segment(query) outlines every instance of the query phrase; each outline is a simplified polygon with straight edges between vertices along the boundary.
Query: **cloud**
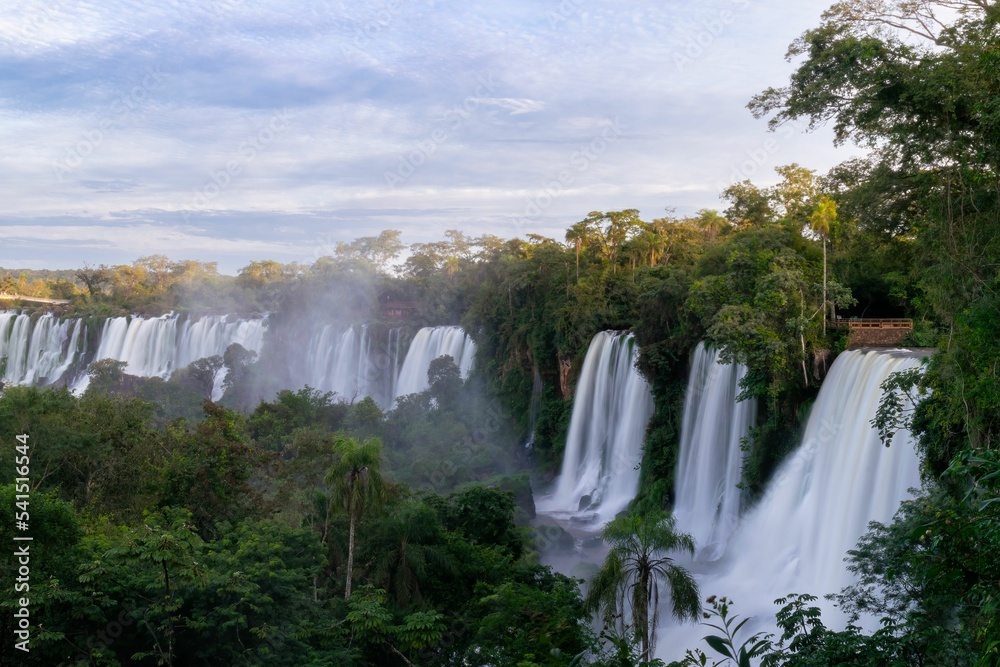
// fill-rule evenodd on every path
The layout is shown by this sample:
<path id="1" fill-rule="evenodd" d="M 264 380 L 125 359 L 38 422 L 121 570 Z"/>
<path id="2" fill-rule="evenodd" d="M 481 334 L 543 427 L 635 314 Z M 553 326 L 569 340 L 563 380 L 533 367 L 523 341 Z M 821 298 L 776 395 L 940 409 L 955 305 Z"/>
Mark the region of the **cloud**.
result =
<path id="1" fill-rule="evenodd" d="M 175 0 L 165 3 L 9 0 L 0 21 L 0 166 L 0 239 L 6 251 L 16 246 L 24 263 L 46 260 L 80 263 L 70 249 L 78 247 L 91 263 L 122 263 L 151 252 L 210 259 L 215 252 L 226 266 L 268 256 L 286 259 L 312 255 L 330 239 L 343 240 L 389 227 L 401 229 L 408 241 L 432 240 L 449 228 L 504 234 L 538 232 L 561 238 L 564 228 L 592 210 L 636 207 L 652 218 L 671 205 L 683 213 L 718 205 L 717 194 L 767 139 L 766 128 L 743 109 L 750 94 L 786 79 L 785 44 L 816 22 L 827 1 L 752 3 L 741 0 L 649 2 L 642 0 L 565 0 L 449 3 L 432 0 L 311 1 L 301 0 Z M 609 122 L 626 127 L 525 230 L 509 222 L 579 153 L 596 141 Z M 755 170 L 754 179 L 773 178 L 773 166 L 794 161 L 823 170 L 849 155 L 820 135 L 784 137 Z M 698 51 L 680 68 L 673 57 L 699 42 Z M 398 169 L 413 170 L 400 184 L 387 182 Z M 278 113 L 289 115 L 281 128 L 269 128 Z"/>

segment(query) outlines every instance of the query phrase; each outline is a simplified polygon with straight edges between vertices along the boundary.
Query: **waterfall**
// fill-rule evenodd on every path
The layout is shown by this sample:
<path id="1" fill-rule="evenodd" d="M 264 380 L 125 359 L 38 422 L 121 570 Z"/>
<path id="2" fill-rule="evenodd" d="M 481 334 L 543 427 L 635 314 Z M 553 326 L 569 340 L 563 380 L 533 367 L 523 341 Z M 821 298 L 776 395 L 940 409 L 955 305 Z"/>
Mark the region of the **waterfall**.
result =
<path id="1" fill-rule="evenodd" d="M 693 355 L 686 395 L 681 432 L 680 453 L 676 474 L 676 499 L 674 511 L 679 529 L 694 535 L 699 559 L 716 560 L 725 552 L 728 539 L 737 525 L 741 508 L 741 493 L 737 486 L 740 482 L 742 457 L 741 440 L 755 423 L 756 405 L 753 400 L 735 401 L 740 392 L 739 383 L 747 371 L 746 366 L 719 363 L 719 352 L 699 343 Z"/>
<path id="2" fill-rule="evenodd" d="M 533 380 L 532 391 L 529 408 L 528 439 L 524 447 L 530 451 L 534 446 L 536 427 L 540 412 L 543 387 L 543 382 L 537 366 L 533 366 Z"/>
<path id="3" fill-rule="evenodd" d="M 772 601 L 791 592 L 816 595 L 828 626 L 834 627 L 845 620 L 822 596 L 839 592 L 854 581 L 844 561 L 847 551 L 853 549 L 871 521 L 888 522 L 909 493 L 909 489 L 920 485 L 919 461 L 909 432 L 897 432 L 890 447 L 884 447 L 870 422 L 875 416 L 882 394 L 881 385 L 891 373 L 919 367 L 922 354 L 905 351 L 854 351 L 843 352 L 835 361 L 812 408 L 800 447 L 777 471 L 761 501 L 746 514 L 730 540 L 726 556 L 699 577 L 703 594 L 727 595 L 738 602 L 740 615 L 757 617 L 755 623 L 767 630 L 765 619 L 773 619 L 776 608 Z M 702 628 L 665 626 L 663 646 L 679 650 L 696 644 Z"/>
<path id="4" fill-rule="evenodd" d="M 539 510 L 547 513 L 572 515 L 578 521 L 604 524 L 624 509 L 639 491 L 639 473 L 645 430 L 653 411 L 653 400 L 648 384 L 635 368 L 638 352 L 631 333 L 601 332 L 595 336 L 589 347 L 576 389 L 561 472 L 552 495 L 538 500 Z"/>
<path id="5" fill-rule="evenodd" d="M 229 345 L 237 343 L 254 352 L 261 352 L 266 325 L 264 319 L 242 319 L 231 316 L 210 316 L 193 319 L 182 319 L 172 314 L 154 318 L 138 317 L 118 317 L 105 320 L 97 340 L 97 350 L 92 356 L 86 352 L 86 326 L 81 318 L 56 318 L 51 313 L 33 317 L 23 313 L 0 311 L 0 380 L 8 384 L 21 385 L 69 384 L 75 392 L 82 392 L 90 382 L 83 370 L 84 362 L 111 359 L 127 362 L 126 373 L 139 376 L 167 378 L 176 370 L 202 358 L 223 354 Z M 224 371 L 216 376 L 215 399 L 220 398 Z"/>
<path id="6" fill-rule="evenodd" d="M 424 327 L 414 336 L 396 380 L 394 394 L 397 398 L 408 394 L 422 392 L 429 387 L 427 374 L 432 361 L 444 355 L 450 355 L 459 367 L 462 378 L 467 378 L 472 369 L 476 351 L 475 343 L 461 327 L 455 326 Z"/>
<path id="7" fill-rule="evenodd" d="M 46 385 L 58 382 L 77 360 L 81 352 L 84 326 L 80 319 L 59 319 L 48 313 L 35 318 L 26 314 L 6 311 L 0 314 L 0 379 L 5 383 L 15 385 L 40 384 Z"/>
<path id="8" fill-rule="evenodd" d="M 309 343 L 308 357 L 307 384 L 317 389 L 335 392 L 340 399 L 352 401 L 363 396 L 370 396 L 383 408 L 391 407 L 395 391 L 399 344 L 399 328 L 389 329 L 383 347 L 366 325 L 353 326 L 344 328 L 333 324 L 325 326 L 313 336 Z"/>
<path id="9" fill-rule="evenodd" d="M 126 362 L 125 372 L 135 376 L 168 378 L 173 372 L 201 358 L 223 355 L 229 345 L 237 343 L 251 351 L 259 353 L 262 347 L 265 323 L 263 319 L 244 320 L 228 316 L 210 316 L 192 320 L 181 320 L 175 315 L 169 314 L 159 317 L 115 317 L 105 321 L 93 361 L 111 359 Z M 89 376 L 84 376 L 75 383 L 74 392 L 83 391 L 89 383 Z M 220 393 L 222 377 L 217 377 L 213 395 Z"/>

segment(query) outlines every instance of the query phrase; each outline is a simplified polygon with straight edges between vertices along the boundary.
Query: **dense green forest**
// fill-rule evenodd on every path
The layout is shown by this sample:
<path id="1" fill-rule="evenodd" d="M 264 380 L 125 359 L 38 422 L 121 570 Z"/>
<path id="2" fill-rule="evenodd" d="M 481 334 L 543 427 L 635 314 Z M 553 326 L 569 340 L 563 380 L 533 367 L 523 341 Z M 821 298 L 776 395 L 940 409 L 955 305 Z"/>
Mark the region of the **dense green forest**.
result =
<path id="1" fill-rule="evenodd" d="M 916 323 L 909 345 L 937 348 L 924 371 L 894 378 L 892 387 L 920 401 L 886 400 L 877 421 L 885 433 L 907 426 L 918 439 L 926 485 L 889 525 L 875 525 L 849 557 L 859 583 L 837 596 L 842 609 L 883 619 L 877 633 L 827 628 L 810 598 L 792 590 L 775 608 L 782 637 L 743 637 L 726 597 L 700 601 L 679 574 L 668 580 L 686 603 L 671 612 L 711 623 L 706 644 L 692 639 L 688 664 L 991 666 L 1000 665 L 1000 381 L 996 344 L 1000 337 L 1000 10 L 987 2 L 917 3 L 848 1 L 836 5 L 790 49 L 798 67 L 787 86 L 762 92 L 749 108 L 775 125 L 798 119 L 834 126 L 838 140 L 861 143 L 869 152 L 822 175 L 796 164 L 778 167 L 776 186 L 737 182 L 721 193 L 722 209 L 644 221 L 637 210 L 591 211 L 556 240 L 534 235 L 512 240 L 448 231 L 442 241 L 405 247 L 395 230 L 347 243 L 310 266 L 255 261 L 234 276 L 219 275 L 215 265 L 147 256 L 129 265 L 85 267 L 68 274 L 7 274 L 0 291 L 70 300 L 58 313 L 96 318 L 133 313 L 270 313 L 269 338 L 279 340 L 302 313 L 335 308 L 376 324 L 387 301 L 414 304 L 408 327 L 461 323 L 478 343 L 477 371 L 465 382 L 449 358 L 432 364 L 429 390 L 407 397 L 387 413 L 373 402 L 277 385 L 259 361 L 237 349 L 175 373 L 169 380 L 132 378 L 114 361 L 95 364 L 91 386 L 78 398 L 63 389 L 8 387 L 0 398 L 3 480 L 14 480 L 19 433 L 30 436 L 32 492 L 32 652 L 15 660 L 13 612 L 3 614 L 3 664 L 78 665 L 651 665 L 649 623 L 622 624 L 614 568 L 606 564 L 586 596 L 579 582 L 540 565 L 540 551 L 569 538 L 555 528 L 534 529 L 530 478 L 549 480 L 561 461 L 576 375 L 592 335 L 608 328 L 635 332 L 657 407 L 645 440 L 641 490 L 632 511 L 608 525 L 609 544 L 641 544 L 648 554 L 689 548 L 668 519 L 689 353 L 703 339 L 750 368 L 742 393 L 759 403 L 759 423 L 745 444 L 744 487 L 757 496 L 797 439 L 827 367 L 846 344 L 843 331 L 828 325 L 835 316 L 909 317 Z M 1 512 L 14 515 L 19 491 L 11 483 L 0 488 Z M 224 398 L 211 403 L 211 380 L 222 365 L 228 369 Z M 534 375 L 543 385 L 536 423 L 529 424 Z M 5 582 L 16 578 L 13 559 L 2 562 Z M 522 447 L 534 427 L 531 456 Z"/>

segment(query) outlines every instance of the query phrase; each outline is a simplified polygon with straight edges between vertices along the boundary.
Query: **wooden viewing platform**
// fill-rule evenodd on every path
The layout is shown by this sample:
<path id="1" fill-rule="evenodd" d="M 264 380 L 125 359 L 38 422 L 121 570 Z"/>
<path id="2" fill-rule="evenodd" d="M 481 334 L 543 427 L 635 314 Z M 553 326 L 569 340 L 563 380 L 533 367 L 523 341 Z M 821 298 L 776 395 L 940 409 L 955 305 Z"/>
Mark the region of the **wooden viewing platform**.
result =
<path id="1" fill-rule="evenodd" d="M 40 303 L 61 305 L 70 304 L 69 300 L 52 299 L 39 297 L 32 297 L 20 295 L 4 293 L 0 293 L 0 300 L 13 300 Z"/>
<path id="2" fill-rule="evenodd" d="M 848 348 L 869 347 L 890 347 L 900 345 L 903 341 L 913 330 L 913 320 L 908 318 L 838 318 L 828 323 L 831 328 L 847 329 L 849 331 Z"/>

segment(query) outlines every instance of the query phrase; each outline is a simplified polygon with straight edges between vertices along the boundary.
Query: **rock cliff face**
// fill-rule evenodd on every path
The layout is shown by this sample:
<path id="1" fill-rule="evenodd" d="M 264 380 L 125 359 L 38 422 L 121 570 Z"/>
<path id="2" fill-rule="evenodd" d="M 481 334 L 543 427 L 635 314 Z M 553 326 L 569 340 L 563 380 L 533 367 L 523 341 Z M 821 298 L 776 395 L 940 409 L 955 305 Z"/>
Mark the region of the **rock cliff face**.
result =
<path id="1" fill-rule="evenodd" d="M 913 330 L 909 328 L 866 328 L 850 330 L 848 348 L 873 347 L 898 347 Z"/>
<path id="2" fill-rule="evenodd" d="M 559 358 L 559 378 L 561 395 L 564 399 L 568 399 L 572 397 L 573 389 L 573 384 L 571 380 L 572 372 L 572 361 L 567 358 Z"/>

